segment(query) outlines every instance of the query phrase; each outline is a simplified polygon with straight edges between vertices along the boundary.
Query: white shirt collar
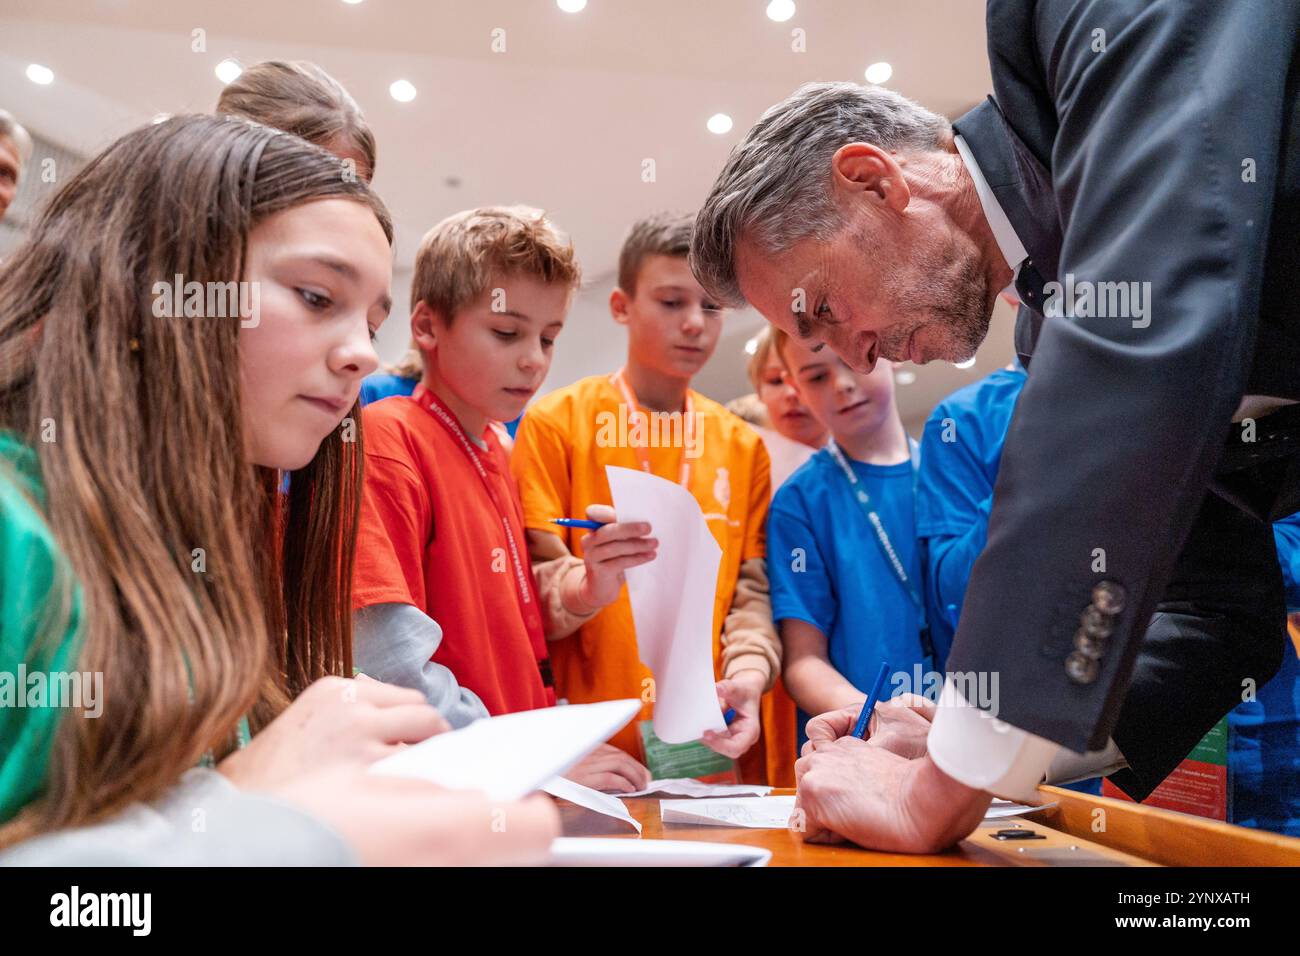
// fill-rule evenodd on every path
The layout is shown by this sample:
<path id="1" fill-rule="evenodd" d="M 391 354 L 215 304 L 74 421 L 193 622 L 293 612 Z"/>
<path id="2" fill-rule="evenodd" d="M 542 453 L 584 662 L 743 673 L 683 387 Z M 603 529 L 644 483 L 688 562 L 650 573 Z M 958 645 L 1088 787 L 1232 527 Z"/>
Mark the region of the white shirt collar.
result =
<path id="1" fill-rule="evenodd" d="M 1000 251 L 1013 273 L 1018 274 L 1019 268 L 1028 257 L 1026 250 L 992 191 L 963 137 L 954 134 L 954 143 L 972 178 L 981 206 Z"/>

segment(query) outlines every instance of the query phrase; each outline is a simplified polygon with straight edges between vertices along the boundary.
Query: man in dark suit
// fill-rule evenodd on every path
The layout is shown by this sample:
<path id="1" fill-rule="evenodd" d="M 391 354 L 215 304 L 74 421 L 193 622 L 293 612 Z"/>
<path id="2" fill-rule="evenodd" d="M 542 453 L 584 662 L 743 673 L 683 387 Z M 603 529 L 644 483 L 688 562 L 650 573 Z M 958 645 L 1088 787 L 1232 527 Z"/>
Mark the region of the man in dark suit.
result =
<path id="1" fill-rule="evenodd" d="M 869 743 L 846 736 L 856 713 L 827 714 L 814 721 L 797 771 L 809 838 L 842 837 L 883 849 L 934 850 L 971 832 L 994 793 L 1024 797 L 1040 782 L 1104 772 L 1135 798 L 1145 797 L 1220 717 L 1278 669 L 1285 636 L 1282 588 L 1269 522 L 1300 509 L 1300 66 L 1300 7 L 1291 0 L 991 0 L 986 23 L 995 95 L 953 124 L 886 90 L 845 84 L 811 84 L 770 110 L 733 152 L 697 219 L 691 259 L 702 284 L 726 302 L 749 301 L 774 324 L 865 369 L 876 358 L 961 361 L 985 335 L 996 294 L 1013 283 L 1024 305 L 1016 342 L 1031 371 L 1005 446 L 985 550 L 974 568 L 938 709 L 894 704 L 878 709 Z M 996 675 L 996 700 L 975 700 L 965 675 Z"/>

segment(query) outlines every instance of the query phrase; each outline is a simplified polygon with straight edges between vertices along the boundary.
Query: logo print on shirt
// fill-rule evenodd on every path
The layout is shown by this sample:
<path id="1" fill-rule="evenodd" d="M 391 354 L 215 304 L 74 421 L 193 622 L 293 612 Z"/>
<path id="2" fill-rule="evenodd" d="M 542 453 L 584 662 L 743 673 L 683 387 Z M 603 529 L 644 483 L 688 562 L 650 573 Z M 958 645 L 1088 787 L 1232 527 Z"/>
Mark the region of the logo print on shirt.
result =
<path id="1" fill-rule="evenodd" d="M 729 509 L 731 494 L 731 489 L 728 471 L 726 468 L 719 468 L 717 472 L 713 486 L 713 495 L 724 510 Z"/>

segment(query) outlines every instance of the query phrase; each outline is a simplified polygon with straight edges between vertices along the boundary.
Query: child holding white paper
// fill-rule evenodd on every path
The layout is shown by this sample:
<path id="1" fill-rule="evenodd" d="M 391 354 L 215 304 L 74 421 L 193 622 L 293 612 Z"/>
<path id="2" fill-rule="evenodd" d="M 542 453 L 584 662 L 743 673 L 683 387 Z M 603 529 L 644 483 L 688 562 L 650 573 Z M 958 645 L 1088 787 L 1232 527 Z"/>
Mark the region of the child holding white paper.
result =
<path id="1" fill-rule="evenodd" d="M 706 735 L 704 743 L 728 757 L 743 757 L 739 770 L 746 781 L 793 784 L 793 712 L 774 712 L 763 698 L 780 672 L 781 648 L 771 621 L 764 557 L 764 524 L 770 493 L 769 459 L 757 434 L 723 407 L 690 388 L 691 381 L 712 355 L 722 327 L 723 310 L 707 296 L 692 274 L 686 258 L 693 222 L 691 216 L 660 214 L 634 223 L 620 253 L 618 285 L 610 295 L 611 315 L 628 330 L 627 364 L 612 374 L 589 377 L 545 396 L 531 407 L 519 427 L 510 463 L 520 484 L 531 557 L 539 574 L 564 577 L 577 573 L 602 534 L 559 528 L 550 521 L 557 516 L 581 516 L 589 506 L 611 501 L 604 467 L 609 464 L 648 471 L 684 486 L 695 497 L 723 554 L 713 611 L 713 660 L 721 698 L 738 715 L 726 733 Z M 559 695 L 575 703 L 634 696 L 646 701 L 641 723 L 627 728 L 613 741 L 632 755 L 643 756 L 643 735 L 653 712 L 653 678 L 639 658 L 631 608 L 625 595 L 603 609 L 579 601 L 563 603 L 547 631 Z M 774 751 L 779 763 L 769 768 L 769 748 L 759 745 L 760 729 L 779 736 L 784 728 L 788 736 Z M 655 776 L 683 776 L 674 769 L 661 768 Z"/>
<path id="2" fill-rule="evenodd" d="M 893 364 L 881 358 L 871 373 L 857 373 L 827 349 L 814 352 L 774 328 L 774 347 L 804 404 L 831 431 L 831 441 L 798 469 L 776 493 L 767 523 L 774 616 L 780 627 L 786 655 L 785 684 L 800 709 L 800 746 L 807 717 L 861 703 L 884 660 L 894 672 L 911 673 L 917 663 L 927 672 L 934 666 L 924 630 L 922 559 L 914 527 L 914 446 L 904 431 L 894 400 Z M 868 512 L 879 517 L 879 533 Z"/>

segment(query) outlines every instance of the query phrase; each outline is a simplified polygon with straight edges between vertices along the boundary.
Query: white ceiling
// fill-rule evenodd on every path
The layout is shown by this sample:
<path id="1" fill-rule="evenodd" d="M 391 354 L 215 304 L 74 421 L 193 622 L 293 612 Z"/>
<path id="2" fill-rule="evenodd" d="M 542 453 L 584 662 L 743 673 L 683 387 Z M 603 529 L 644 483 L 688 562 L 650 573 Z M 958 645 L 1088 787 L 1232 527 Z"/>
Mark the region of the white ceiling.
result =
<path id="1" fill-rule="evenodd" d="M 0 105 L 47 138 L 87 155 L 160 112 L 209 111 L 221 88 L 212 68 L 227 56 L 247 64 L 270 58 L 305 58 L 318 62 L 354 94 L 375 130 L 380 149 L 375 185 L 393 211 L 398 230 L 395 313 L 381 334 L 381 351 L 391 360 L 405 347 L 405 288 L 416 243 L 428 226 L 455 210 L 488 203 L 524 202 L 543 207 L 574 239 L 589 285 L 576 302 L 547 384 L 559 385 L 619 364 L 624 337 L 605 309 L 622 234 L 633 218 L 660 209 L 695 209 L 731 148 L 766 108 L 807 80 L 860 79 L 866 64 L 885 59 L 895 67 L 890 86 L 944 114 L 957 116 L 989 91 L 982 4 L 975 0 L 914 0 L 904 5 L 868 0 L 798 0 L 795 18 L 778 24 L 765 17 L 766 0 L 592 0 L 581 14 L 565 14 L 550 0 L 369 0 L 353 6 L 337 0 L 170 0 L 4 0 L 0 18 Z M 905 420 L 914 428 L 942 395 L 1007 361 L 1011 354 L 1009 313 L 1001 311 L 975 369 L 928 365 L 899 393 Z M 724 401 L 744 390 L 742 345 L 762 321 L 748 310 L 732 316 L 718 352 L 697 381 L 702 390 Z M 31 61 L 53 68 L 55 84 L 39 88 L 22 76 Z M 407 105 L 392 100 L 387 86 L 400 77 L 414 83 L 419 95 Z M 704 121 L 716 111 L 731 114 L 736 126 L 722 137 L 707 132 Z M 803 29 L 807 52 L 792 51 L 792 29 Z M 656 181 L 642 182 L 644 159 L 655 160 Z M 195 29 L 205 31 L 206 51 L 191 51 Z M 492 52 L 496 28 L 504 30 L 505 52 Z"/>

